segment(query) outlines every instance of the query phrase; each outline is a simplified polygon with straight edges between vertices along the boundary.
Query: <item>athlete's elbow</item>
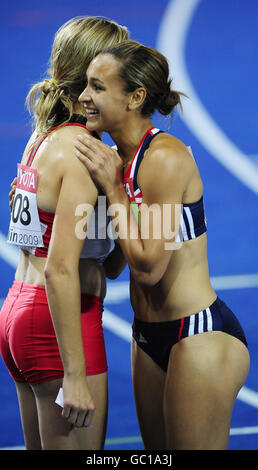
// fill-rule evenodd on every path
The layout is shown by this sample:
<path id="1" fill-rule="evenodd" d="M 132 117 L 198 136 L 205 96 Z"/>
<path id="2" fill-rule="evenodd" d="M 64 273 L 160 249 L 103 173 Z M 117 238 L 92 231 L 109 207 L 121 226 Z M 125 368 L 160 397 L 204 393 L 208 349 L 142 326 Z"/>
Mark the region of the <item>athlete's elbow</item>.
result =
<path id="1" fill-rule="evenodd" d="M 158 257 L 153 255 L 153 253 L 147 254 L 145 252 L 144 256 L 139 257 L 137 260 L 135 258 L 134 262 L 129 263 L 131 272 L 135 280 L 141 284 L 144 284 L 148 286 L 154 286 L 160 281 L 164 274 L 167 268 L 168 260 L 167 258 Z"/>
<path id="2" fill-rule="evenodd" d="M 71 266 L 68 266 L 64 263 L 58 263 L 50 261 L 51 262 L 47 261 L 44 271 L 44 276 L 46 284 L 49 284 L 55 282 L 56 280 L 60 280 L 64 278 L 65 277 L 70 277 L 74 275 L 74 273 L 71 268 Z"/>
<path id="3" fill-rule="evenodd" d="M 168 257 L 164 258 L 165 257 L 155 257 L 152 255 L 147 257 L 146 254 L 143 260 L 142 258 L 137 264 L 135 262 L 131 269 L 132 274 L 135 280 L 140 283 L 149 286 L 153 286 L 157 284 L 161 280 L 165 273 L 168 265 L 169 259 Z"/>
<path id="4" fill-rule="evenodd" d="M 119 263 L 115 264 L 108 261 L 106 261 L 103 263 L 103 267 L 105 272 L 106 277 L 111 280 L 113 280 L 117 279 L 124 269 L 127 263 L 125 259 L 124 262 Z"/>
<path id="5" fill-rule="evenodd" d="M 160 280 L 162 276 L 159 271 L 154 268 L 153 269 L 146 271 L 148 270 L 139 270 L 135 269 L 131 270 L 131 273 L 136 282 L 150 287 L 156 285 Z"/>

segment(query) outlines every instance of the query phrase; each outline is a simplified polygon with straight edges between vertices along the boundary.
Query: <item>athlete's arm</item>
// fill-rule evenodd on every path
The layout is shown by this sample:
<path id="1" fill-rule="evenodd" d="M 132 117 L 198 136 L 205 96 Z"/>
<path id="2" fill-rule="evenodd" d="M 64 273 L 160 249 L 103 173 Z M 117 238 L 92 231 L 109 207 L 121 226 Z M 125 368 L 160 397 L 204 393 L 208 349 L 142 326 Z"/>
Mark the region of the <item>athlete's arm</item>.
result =
<path id="1" fill-rule="evenodd" d="M 132 215 L 130 203 L 124 188 L 121 175 L 121 163 L 116 152 L 101 142 L 94 141 L 91 137 L 86 139 L 86 147 L 80 139 L 80 145 L 75 145 L 80 153 L 80 159 L 87 167 L 95 179 L 102 187 L 108 198 L 110 214 L 112 218 L 119 236 L 119 243 L 131 270 L 132 275 L 140 282 L 150 285 L 156 284 L 162 277 L 168 265 L 172 254 L 171 245 L 175 240 L 179 226 L 178 222 L 180 218 L 182 197 L 187 184 L 186 179 L 187 174 L 184 169 L 186 148 L 179 140 L 172 144 L 170 137 L 162 136 L 162 144 L 161 139 L 158 135 L 144 157 L 138 173 L 138 182 L 143 194 L 143 199 L 140 213 L 140 224 L 138 224 Z M 150 210 L 154 210 L 154 219 L 150 214 Z M 169 240 L 168 233 L 174 234 Z M 120 217 L 116 216 L 120 209 Z"/>
<path id="2" fill-rule="evenodd" d="M 115 279 L 120 275 L 126 266 L 127 262 L 119 244 L 120 243 L 115 243 L 115 247 L 114 249 L 107 258 L 103 264 L 106 276 L 110 279 L 114 280 Z"/>
<path id="3" fill-rule="evenodd" d="M 76 225 L 79 219 L 75 214 L 77 205 L 84 203 L 89 204 L 94 207 L 97 197 L 97 190 L 86 168 L 83 172 L 80 163 L 73 158 L 72 142 L 73 138 L 71 129 L 68 133 L 68 138 L 62 142 L 63 150 L 59 152 L 60 164 L 64 164 L 64 171 L 60 193 L 56 209 L 48 257 L 45 269 L 46 290 L 51 314 L 57 338 L 60 353 L 64 369 L 64 378 L 63 382 L 64 402 L 63 416 L 68 418 L 70 423 L 78 426 L 89 425 L 94 411 L 94 404 L 88 388 L 85 372 L 85 361 L 83 349 L 81 330 L 81 299 L 79 274 L 78 267 L 80 255 L 84 240 L 80 239 L 76 234 Z"/>
<path id="4" fill-rule="evenodd" d="M 138 225 L 132 215 L 129 201 L 122 184 L 115 186 L 107 195 L 110 205 L 120 203 L 126 207 L 127 226 L 123 231 L 122 224 L 119 224 L 119 242 L 128 262 L 132 274 L 137 281 L 149 285 L 154 285 L 163 277 L 176 245 L 174 244 L 178 231 L 181 212 L 181 205 L 185 184 L 180 157 L 177 153 L 173 154 L 173 148 L 158 148 L 153 151 L 149 150 L 141 165 L 138 175 L 138 183 L 143 195 Z"/>

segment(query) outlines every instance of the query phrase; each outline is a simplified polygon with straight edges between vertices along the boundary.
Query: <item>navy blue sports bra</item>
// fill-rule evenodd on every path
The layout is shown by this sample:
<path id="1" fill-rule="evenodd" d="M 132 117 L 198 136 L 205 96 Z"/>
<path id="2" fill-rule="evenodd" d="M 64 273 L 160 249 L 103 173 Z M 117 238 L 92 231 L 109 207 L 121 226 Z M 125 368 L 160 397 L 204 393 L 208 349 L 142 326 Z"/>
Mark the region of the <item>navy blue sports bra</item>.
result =
<path id="1" fill-rule="evenodd" d="M 187 241 L 198 237 L 207 231 L 206 219 L 205 214 L 203 196 L 199 201 L 188 204 L 182 204 L 182 210 L 179 231 L 176 240 L 178 242 Z M 139 209 L 142 202 L 142 192 L 138 185 L 137 178 L 138 171 L 146 150 L 155 136 L 162 132 L 159 128 L 152 127 L 145 133 L 135 154 L 129 166 L 124 175 L 124 185 L 131 203 L 137 204 Z"/>

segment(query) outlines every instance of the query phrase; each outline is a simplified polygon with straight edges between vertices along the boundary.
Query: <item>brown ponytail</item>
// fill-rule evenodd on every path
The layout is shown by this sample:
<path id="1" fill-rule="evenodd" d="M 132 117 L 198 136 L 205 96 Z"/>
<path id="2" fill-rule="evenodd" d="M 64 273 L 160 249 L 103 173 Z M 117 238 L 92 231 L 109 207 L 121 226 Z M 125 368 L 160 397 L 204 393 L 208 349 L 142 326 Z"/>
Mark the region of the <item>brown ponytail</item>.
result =
<path id="1" fill-rule="evenodd" d="M 179 105 L 182 112 L 182 108 L 181 97 L 182 93 L 175 90 L 171 88 L 172 80 L 168 80 L 167 88 L 166 93 L 162 94 L 156 108 L 159 113 L 166 116 L 172 113 L 174 113 L 173 112 L 177 105 Z"/>

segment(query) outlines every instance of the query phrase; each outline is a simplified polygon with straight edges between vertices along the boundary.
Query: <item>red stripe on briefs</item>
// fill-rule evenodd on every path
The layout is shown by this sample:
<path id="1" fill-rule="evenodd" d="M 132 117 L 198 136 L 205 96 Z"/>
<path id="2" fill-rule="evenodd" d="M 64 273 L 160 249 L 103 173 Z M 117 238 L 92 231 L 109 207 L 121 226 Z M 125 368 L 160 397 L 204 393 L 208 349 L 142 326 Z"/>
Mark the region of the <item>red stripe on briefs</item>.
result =
<path id="1" fill-rule="evenodd" d="M 178 337 L 178 341 L 180 341 L 182 333 L 184 322 L 184 317 L 182 318 L 181 319 L 180 327 Z"/>

